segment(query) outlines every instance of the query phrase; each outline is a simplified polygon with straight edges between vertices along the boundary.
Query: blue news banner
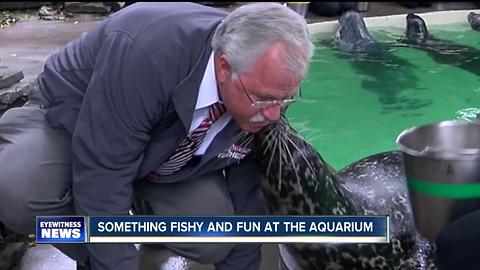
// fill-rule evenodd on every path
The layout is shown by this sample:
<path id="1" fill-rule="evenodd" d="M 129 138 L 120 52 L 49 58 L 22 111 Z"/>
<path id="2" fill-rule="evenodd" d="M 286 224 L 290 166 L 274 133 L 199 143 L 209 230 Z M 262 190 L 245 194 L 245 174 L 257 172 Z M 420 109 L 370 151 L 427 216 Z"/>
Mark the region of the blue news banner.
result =
<path id="1" fill-rule="evenodd" d="M 36 237 L 37 243 L 322 243 L 326 242 L 335 243 L 389 243 L 389 216 L 212 216 L 204 217 L 196 216 L 192 217 L 154 216 L 93 216 L 89 217 L 77 216 L 38 216 L 36 222 Z"/>

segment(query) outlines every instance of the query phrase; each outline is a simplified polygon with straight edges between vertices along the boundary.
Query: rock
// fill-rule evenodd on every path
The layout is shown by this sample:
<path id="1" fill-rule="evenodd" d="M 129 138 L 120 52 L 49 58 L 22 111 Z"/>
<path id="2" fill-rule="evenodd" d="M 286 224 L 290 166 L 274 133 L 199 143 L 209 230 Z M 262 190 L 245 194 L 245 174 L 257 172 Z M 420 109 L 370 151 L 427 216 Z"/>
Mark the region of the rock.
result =
<path id="1" fill-rule="evenodd" d="M 7 71 L 2 74 L 0 74 L 0 89 L 9 87 L 20 81 L 24 78 L 24 75 L 22 70 L 18 71 L 19 70 L 10 70 L 12 71 Z"/>
<path id="2" fill-rule="evenodd" d="M 22 96 L 19 92 L 15 91 L 7 91 L 9 92 L 4 92 L 0 93 L 0 111 L 3 111 L 9 108 L 11 104 L 12 104 L 18 99 Z"/>
<path id="3" fill-rule="evenodd" d="M 27 83 L 20 83 L 14 87 L 8 88 L 0 92 L 0 115 L 8 109 L 21 106 L 28 100 L 28 95 L 35 85 L 35 79 Z"/>
<path id="4" fill-rule="evenodd" d="M 65 2 L 64 4 L 66 12 L 79 13 L 99 13 L 104 14 L 109 13 L 112 9 L 112 7 L 103 3 L 104 2 Z"/>
<path id="5" fill-rule="evenodd" d="M 52 6 L 43 6 L 39 9 L 38 14 L 41 20 L 65 20 L 70 17 L 73 17 L 73 14 L 66 12 L 61 9 L 64 7 L 56 6 L 58 7 Z"/>
<path id="6" fill-rule="evenodd" d="M 56 10 L 51 7 L 47 6 L 43 6 L 39 9 L 38 14 L 41 17 L 52 17 L 56 14 Z"/>
<path id="7" fill-rule="evenodd" d="M 18 264 L 23 256 L 26 252 L 29 245 L 29 237 L 24 235 L 17 234 L 8 229 L 0 222 L 0 269 L 10 269 L 14 266 Z"/>
<path id="8" fill-rule="evenodd" d="M 109 6 L 111 7 L 111 11 L 114 12 L 115 12 L 121 9 L 125 6 L 125 2 L 103 2 L 104 4 Z"/>
<path id="9" fill-rule="evenodd" d="M 0 14 L 0 29 L 3 29 L 8 27 L 14 24 L 20 20 L 18 17 L 16 17 L 8 12 L 2 12 L 4 13 Z"/>
<path id="10" fill-rule="evenodd" d="M 19 263 L 23 256 L 26 252 L 29 245 L 25 242 L 12 242 L 14 243 L 10 243 L 3 245 L 5 246 L 0 246 L 0 269 L 10 269 Z"/>

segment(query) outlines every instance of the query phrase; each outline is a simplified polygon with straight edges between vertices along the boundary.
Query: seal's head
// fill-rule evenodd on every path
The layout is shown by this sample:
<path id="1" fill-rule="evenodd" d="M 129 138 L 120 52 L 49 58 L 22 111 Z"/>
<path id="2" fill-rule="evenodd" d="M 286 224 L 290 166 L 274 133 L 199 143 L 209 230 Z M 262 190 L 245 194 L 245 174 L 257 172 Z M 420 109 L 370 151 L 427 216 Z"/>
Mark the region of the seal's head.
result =
<path id="1" fill-rule="evenodd" d="M 318 155 L 314 148 L 291 127 L 284 115 L 282 115 L 279 120 L 269 125 L 256 135 L 259 162 L 264 171 L 264 175 L 283 181 L 280 179 L 293 179 L 297 180 L 299 171 L 299 167 L 305 166 L 305 163 L 310 163 L 311 160 Z M 282 166 L 290 166 L 288 174 Z"/>
<path id="2" fill-rule="evenodd" d="M 480 14 L 477 14 L 473 12 L 470 12 L 467 17 L 469 23 L 474 30 L 480 31 Z"/>
<path id="3" fill-rule="evenodd" d="M 256 159 L 262 174 L 261 187 L 267 201 L 269 213 L 282 215 L 287 214 L 303 215 L 308 214 L 328 215 L 333 214 L 344 214 L 351 209 L 350 201 L 341 194 L 339 185 L 335 178 L 333 170 L 323 159 L 313 146 L 290 126 L 283 114 L 279 120 L 271 124 L 259 133 L 255 134 L 256 150 Z M 315 199 L 322 198 L 322 200 Z"/>
<path id="4" fill-rule="evenodd" d="M 359 13 L 355 11 L 351 10 L 350 11 L 344 12 L 338 21 L 338 26 L 336 34 L 336 38 L 339 42 L 341 46 L 352 51 L 364 49 L 370 45 L 375 43 L 373 36 L 369 32 L 363 19 Z"/>
<path id="5" fill-rule="evenodd" d="M 422 43 L 426 41 L 426 40 L 429 36 L 425 21 L 419 16 L 412 13 L 409 13 L 406 18 L 407 23 L 406 32 L 406 37 L 408 41 L 416 43 Z"/>

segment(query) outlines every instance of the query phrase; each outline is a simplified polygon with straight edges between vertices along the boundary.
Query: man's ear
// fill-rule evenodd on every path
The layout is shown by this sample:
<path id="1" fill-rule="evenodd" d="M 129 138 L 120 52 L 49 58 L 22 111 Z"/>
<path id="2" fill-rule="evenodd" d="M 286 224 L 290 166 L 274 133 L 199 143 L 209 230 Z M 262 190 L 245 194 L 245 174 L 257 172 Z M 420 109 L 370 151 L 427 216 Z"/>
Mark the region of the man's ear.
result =
<path id="1" fill-rule="evenodd" d="M 216 55 L 215 57 L 215 61 L 216 79 L 218 83 L 223 83 L 230 79 L 231 73 L 231 67 L 227 59 L 226 55 L 222 54 L 220 55 Z"/>

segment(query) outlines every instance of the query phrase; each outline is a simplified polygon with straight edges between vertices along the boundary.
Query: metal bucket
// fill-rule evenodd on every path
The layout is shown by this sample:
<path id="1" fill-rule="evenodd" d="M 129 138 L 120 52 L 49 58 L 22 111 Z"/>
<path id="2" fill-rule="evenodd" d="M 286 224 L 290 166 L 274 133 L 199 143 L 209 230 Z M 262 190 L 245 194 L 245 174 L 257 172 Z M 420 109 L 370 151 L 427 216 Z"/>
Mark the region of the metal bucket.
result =
<path id="1" fill-rule="evenodd" d="M 416 226 L 418 230 L 424 237 L 433 242 L 444 225 L 470 212 L 480 209 L 480 124 L 475 122 L 457 121 L 444 121 L 436 123 L 409 129 L 402 132 L 398 137 L 396 142 L 403 154 L 409 194 Z"/>

